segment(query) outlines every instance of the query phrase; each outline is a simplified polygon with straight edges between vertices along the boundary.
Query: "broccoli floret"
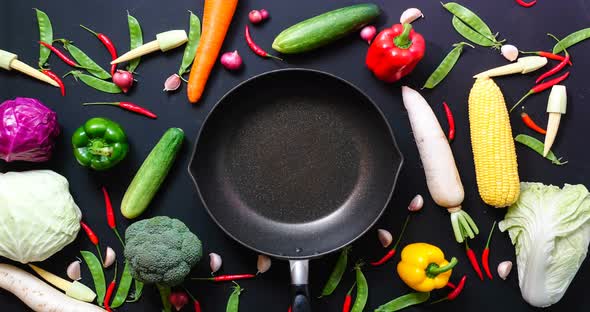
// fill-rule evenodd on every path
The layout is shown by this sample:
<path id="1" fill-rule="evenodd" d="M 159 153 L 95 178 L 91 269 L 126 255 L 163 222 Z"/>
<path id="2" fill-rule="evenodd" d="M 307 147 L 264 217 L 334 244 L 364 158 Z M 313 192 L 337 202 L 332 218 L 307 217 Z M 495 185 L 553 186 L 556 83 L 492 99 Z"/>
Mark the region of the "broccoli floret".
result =
<path id="1" fill-rule="evenodd" d="M 182 221 L 164 216 L 160 216 L 132 223 L 127 229 L 125 235 L 126 244 L 124 254 L 126 260 L 130 266 L 132 276 L 136 279 L 145 283 L 151 284 L 155 283 L 164 286 L 175 286 L 181 283 L 189 273 L 191 269 L 202 257 L 202 245 L 199 239 Z"/>

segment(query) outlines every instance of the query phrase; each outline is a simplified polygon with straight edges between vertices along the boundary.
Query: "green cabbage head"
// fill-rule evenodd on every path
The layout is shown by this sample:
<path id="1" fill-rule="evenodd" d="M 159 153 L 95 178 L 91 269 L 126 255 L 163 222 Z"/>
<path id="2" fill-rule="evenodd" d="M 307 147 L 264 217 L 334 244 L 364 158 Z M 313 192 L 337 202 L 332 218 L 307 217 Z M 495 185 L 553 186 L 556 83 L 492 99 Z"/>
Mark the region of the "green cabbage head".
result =
<path id="1" fill-rule="evenodd" d="M 586 257 L 590 240 L 590 193 L 584 185 L 565 185 L 562 190 L 556 186 L 523 182 L 521 186 L 521 192 L 518 201 L 509 208 L 504 220 L 498 224 L 501 231 L 508 231 L 512 242 L 515 246 L 517 260 L 519 284 L 523 298 L 531 305 L 537 307 L 547 307 L 557 302 L 562 298 L 581 265 Z"/>
<path id="2" fill-rule="evenodd" d="M 50 170 L 36 170 L 32 171 L 0 173 L 0 256 L 23 263 L 35 262 L 45 260 L 73 241 L 76 237 L 80 227 L 81 212 L 70 194 L 68 181 L 62 176 Z"/>

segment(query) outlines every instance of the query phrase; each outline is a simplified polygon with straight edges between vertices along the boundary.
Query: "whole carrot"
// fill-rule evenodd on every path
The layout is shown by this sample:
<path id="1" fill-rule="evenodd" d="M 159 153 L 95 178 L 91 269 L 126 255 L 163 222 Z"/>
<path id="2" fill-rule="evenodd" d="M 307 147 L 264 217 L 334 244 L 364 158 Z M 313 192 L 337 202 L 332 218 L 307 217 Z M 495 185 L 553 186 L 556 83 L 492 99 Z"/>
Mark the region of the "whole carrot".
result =
<path id="1" fill-rule="evenodd" d="M 204 6 L 202 27 L 203 31 L 195 57 L 190 73 L 187 91 L 188 98 L 191 103 L 197 103 L 202 95 L 211 71 L 215 63 L 237 6 L 238 0 L 205 0 Z"/>
<path id="2" fill-rule="evenodd" d="M 486 274 L 491 281 L 493 278 L 489 266 L 489 253 L 490 251 L 489 246 L 492 236 L 494 230 L 496 225 L 496 222 L 494 222 L 489 234 L 487 242 L 484 250 L 482 254 L 482 265 Z"/>

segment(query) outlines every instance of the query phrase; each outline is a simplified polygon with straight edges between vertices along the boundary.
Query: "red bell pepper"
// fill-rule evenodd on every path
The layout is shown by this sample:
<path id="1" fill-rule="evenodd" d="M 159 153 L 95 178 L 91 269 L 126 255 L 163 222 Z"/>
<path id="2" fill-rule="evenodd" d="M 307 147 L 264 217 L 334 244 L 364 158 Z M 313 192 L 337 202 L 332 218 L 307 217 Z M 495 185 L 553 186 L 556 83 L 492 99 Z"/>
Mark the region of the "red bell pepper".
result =
<path id="1" fill-rule="evenodd" d="M 413 30 L 410 24 L 397 24 L 380 32 L 369 47 L 366 59 L 366 65 L 373 73 L 380 80 L 391 83 L 397 81 L 412 72 L 419 61 L 423 58 L 425 51 L 425 42 L 423 36 Z"/>

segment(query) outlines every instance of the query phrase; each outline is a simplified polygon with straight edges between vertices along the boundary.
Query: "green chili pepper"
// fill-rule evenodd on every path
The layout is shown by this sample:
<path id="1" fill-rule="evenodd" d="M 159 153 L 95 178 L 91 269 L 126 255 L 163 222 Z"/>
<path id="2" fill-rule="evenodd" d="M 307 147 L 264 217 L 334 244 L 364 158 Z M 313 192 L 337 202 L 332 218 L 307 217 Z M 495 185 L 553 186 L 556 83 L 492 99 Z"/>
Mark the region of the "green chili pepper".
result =
<path id="1" fill-rule="evenodd" d="M 473 12 L 467 8 L 457 3 L 451 2 L 442 5 L 443 7 L 470 27 L 474 30 L 490 40 L 495 41 L 496 39 L 491 30 L 484 21 Z"/>
<path id="2" fill-rule="evenodd" d="M 544 144 L 540 141 L 533 137 L 524 134 L 520 134 L 515 137 L 515 141 L 524 145 L 530 148 L 539 154 L 543 155 L 544 148 Z M 561 163 L 561 158 L 557 158 L 555 154 L 551 150 L 549 152 L 545 158 L 546 158 L 552 162 L 552 164 L 559 165 L 563 165 L 567 164 L 567 161 Z"/>
<path id="3" fill-rule="evenodd" d="M 553 49 L 553 53 L 556 54 L 562 52 L 563 50 L 568 48 L 580 42 L 589 38 L 590 38 L 590 28 L 585 28 L 572 33 L 561 40 L 555 45 Z"/>
<path id="4" fill-rule="evenodd" d="M 172 310 L 172 306 L 169 300 L 169 297 L 171 293 L 171 287 L 158 284 L 156 284 L 157 289 L 158 288 L 163 306 L 163 311 L 166 312 L 171 312 Z"/>
<path id="5" fill-rule="evenodd" d="M 226 312 L 238 312 L 239 306 L 239 297 L 241 293 L 243 290 L 238 284 L 234 282 L 235 286 L 232 288 L 234 289 L 228 300 L 226 308 Z"/>
<path id="6" fill-rule="evenodd" d="M 134 288 L 135 288 L 133 296 L 132 294 L 132 299 L 125 301 L 132 303 L 132 302 L 136 302 L 141 298 L 142 292 L 144 285 L 144 283 L 134 279 Z"/>
<path id="7" fill-rule="evenodd" d="M 356 276 L 356 283 L 357 287 L 356 294 L 356 298 L 351 310 L 351 312 L 362 312 L 364 309 L 367 302 L 369 291 L 367 281 L 364 275 L 361 270 L 362 264 L 358 264 L 355 266 Z"/>
<path id="8" fill-rule="evenodd" d="M 128 25 L 130 37 L 130 50 L 134 49 L 142 45 L 143 45 L 143 41 L 142 30 L 138 20 L 127 12 L 128 16 Z M 138 66 L 140 62 L 140 57 L 137 57 L 129 62 L 127 68 L 128 72 L 134 72 Z"/>
<path id="9" fill-rule="evenodd" d="M 453 26 L 457 32 L 465 38 L 478 45 L 485 47 L 492 47 L 499 48 L 501 45 L 501 43 L 492 41 L 479 33 L 475 31 L 457 17 L 453 15 L 452 22 Z"/>
<path id="10" fill-rule="evenodd" d="M 118 288 L 116 293 L 110 305 L 111 308 L 117 308 L 121 306 L 125 301 L 127 297 L 133 280 L 130 269 L 129 264 L 126 262 L 120 279 Z"/>
<path id="11" fill-rule="evenodd" d="M 102 79 L 107 79 L 112 78 L 110 74 L 96 63 L 80 49 L 71 43 L 71 41 L 62 39 L 55 40 L 61 42 L 66 50 L 70 52 L 71 56 L 77 61 L 79 65 L 85 69 L 91 74 L 96 77 Z"/>
<path id="12" fill-rule="evenodd" d="M 351 248 L 350 246 L 346 246 L 341 252 L 335 266 L 326 283 L 322 291 L 321 297 L 327 296 L 332 294 L 339 284 L 346 269 L 348 261 L 348 254 Z"/>
<path id="13" fill-rule="evenodd" d="M 78 162 L 83 166 L 91 168 L 95 170 L 105 170 L 114 166 L 127 156 L 128 149 L 127 138 L 123 129 L 118 124 L 111 120 L 104 118 L 92 118 L 76 130 L 72 136 L 73 153 Z"/>
<path id="14" fill-rule="evenodd" d="M 380 306 L 374 312 L 392 312 L 401 310 L 407 307 L 425 302 L 430 298 L 430 292 L 413 292 L 415 293 L 410 293 L 399 297 Z"/>
<path id="15" fill-rule="evenodd" d="M 47 14 L 39 9 L 35 9 L 38 23 L 40 42 L 51 43 L 53 42 L 53 31 L 51 22 Z M 40 46 L 39 56 L 39 60 L 38 64 L 40 68 L 44 68 L 49 57 L 51 52 L 48 48 L 42 45 L 38 45 Z"/>
<path id="16" fill-rule="evenodd" d="M 93 279 L 97 296 L 96 300 L 99 307 L 104 305 L 103 301 L 106 293 L 106 285 L 104 273 L 101 262 L 92 252 L 86 251 L 80 251 L 82 256 L 87 265 Z"/>
<path id="17" fill-rule="evenodd" d="M 475 48 L 470 44 L 463 42 L 459 43 L 453 44 L 453 48 L 447 55 L 440 64 L 430 76 L 423 87 L 424 88 L 432 89 L 437 85 L 447 76 L 458 60 L 465 45 Z"/>
<path id="18" fill-rule="evenodd" d="M 188 39 L 188 43 L 186 44 L 180 68 L 177 75 L 181 76 L 186 73 L 188 69 L 191 65 L 194 59 L 201 35 L 201 27 L 199 18 L 194 14 L 190 10 L 190 25 Z"/>
<path id="19" fill-rule="evenodd" d="M 73 75 L 76 80 L 79 79 L 88 86 L 93 88 L 99 91 L 116 94 L 123 92 L 118 86 L 113 83 L 99 79 L 93 76 L 87 75 L 79 71 L 70 71 L 64 75 L 64 77 L 68 75 Z"/>

